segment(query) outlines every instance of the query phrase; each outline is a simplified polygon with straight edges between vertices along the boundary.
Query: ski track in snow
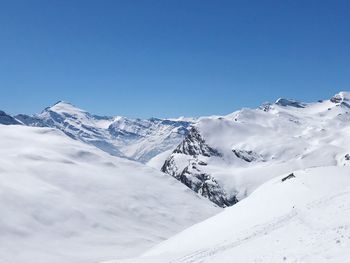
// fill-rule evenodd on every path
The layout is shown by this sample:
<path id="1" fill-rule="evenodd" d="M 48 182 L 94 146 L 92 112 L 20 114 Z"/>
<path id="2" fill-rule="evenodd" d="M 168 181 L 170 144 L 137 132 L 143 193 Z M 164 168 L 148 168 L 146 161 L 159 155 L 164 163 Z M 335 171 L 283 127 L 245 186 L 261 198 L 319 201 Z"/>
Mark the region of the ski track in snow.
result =
<path id="1" fill-rule="evenodd" d="M 71 139 L 55 129 L 0 125 L 0 206 L 1 210 L 0 225 L 0 263 L 57 263 L 61 262 L 74 263 L 89 263 L 114 258 L 122 258 L 137 255 L 154 245 L 191 225 L 221 211 L 205 199 L 198 196 L 175 179 L 145 165 L 113 156 L 81 142 Z"/>
<path id="2" fill-rule="evenodd" d="M 264 224 L 258 225 L 247 231 L 242 232 L 237 236 L 244 236 L 241 238 L 237 237 L 235 241 L 222 243 L 207 249 L 202 249 L 194 252 L 172 261 L 169 262 L 174 263 L 198 263 L 209 262 L 210 258 L 229 250 L 238 247 L 244 243 L 262 236 L 268 235 L 277 230 L 289 224 L 297 223 L 306 225 L 308 229 L 312 229 L 316 235 L 320 236 L 324 235 L 323 231 L 317 228 L 314 228 L 313 224 L 309 222 L 308 217 L 303 216 L 303 211 L 296 208 L 289 213 Z M 307 205 L 305 209 L 310 209 L 321 208 L 328 203 L 330 203 L 336 199 L 343 197 L 348 197 L 347 201 L 350 200 L 350 191 L 344 191 L 344 192 L 329 196 L 315 201 Z M 306 255 L 300 257 L 300 259 L 294 262 L 306 262 L 308 256 Z M 342 209 L 350 211 L 350 203 L 345 203 Z M 343 229 L 350 229 L 350 223 L 341 227 Z M 324 247 L 320 247 L 319 252 L 325 249 Z M 344 237 L 345 233 L 340 235 Z M 265 262 L 262 259 L 261 262 Z M 350 234 L 348 238 L 350 239 Z"/>
<path id="3" fill-rule="evenodd" d="M 288 214 L 280 217 L 272 221 L 265 224 L 255 226 L 254 228 L 248 231 L 243 232 L 239 235 L 244 236 L 244 237 L 238 239 L 232 242 L 225 242 L 212 248 L 197 251 L 174 261 L 171 261 L 171 263 L 199 263 L 204 261 L 202 260 L 216 255 L 225 251 L 239 246 L 245 242 L 247 242 L 260 236 L 266 235 L 276 230 L 277 229 L 289 224 L 290 220 L 297 216 L 297 211 L 293 211 Z"/>

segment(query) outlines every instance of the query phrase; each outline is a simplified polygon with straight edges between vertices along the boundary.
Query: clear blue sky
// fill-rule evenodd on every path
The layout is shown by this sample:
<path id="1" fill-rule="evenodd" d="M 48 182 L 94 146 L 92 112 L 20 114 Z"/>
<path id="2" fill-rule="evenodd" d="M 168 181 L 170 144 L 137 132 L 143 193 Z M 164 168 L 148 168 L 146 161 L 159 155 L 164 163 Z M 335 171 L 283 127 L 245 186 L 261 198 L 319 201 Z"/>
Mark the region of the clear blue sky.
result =
<path id="1" fill-rule="evenodd" d="M 127 0 L 123 1 L 113 0 L 94 1 L 82 0 L 0 0 L 0 108 L 10 113 L 35 113 L 58 100 L 66 100 L 93 113 L 109 115 L 114 114 L 136 117 L 156 117 L 195 116 L 213 114 L 225 114 L 244 106 L 254 107 L 265 101 L 273 101 L 278 97 L 288 97 L 308 101 L 328 97 L 340 90 L 350 90 L 350 1 L 290 0 L 239 0 L 170 0 Z"/>

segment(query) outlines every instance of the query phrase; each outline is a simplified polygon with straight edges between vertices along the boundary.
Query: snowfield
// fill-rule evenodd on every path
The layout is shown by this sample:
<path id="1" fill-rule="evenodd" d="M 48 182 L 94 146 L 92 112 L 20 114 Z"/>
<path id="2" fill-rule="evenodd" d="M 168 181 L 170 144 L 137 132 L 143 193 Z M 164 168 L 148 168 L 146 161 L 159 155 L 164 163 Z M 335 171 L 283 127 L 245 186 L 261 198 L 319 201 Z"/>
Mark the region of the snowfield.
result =
<path id="1" fill-rule="evenodd" d="M 94 147 L 72 139 L 56 129 L 27 127 L 19 125 L 8 126 L 0 125 L 0 206 L 1 210 L 0 225 L 0 263 L 92 263 L 108 259 L 135 256 L 154 245 L 191 225 L 222 211 L 196 194 L 174 179 L 142 164 L 112 156 Z"/>
<path id="2" fill-rule="evenodd" d="M 219 263 L 281 262 L 330 263 L 349 262 L 350 254 L 350 167 L 319 167 L 297 171 L 287 178 L 288 174 L 273 179 L 261 186 L 248 197 L 221 213 L 201 223 L 195 225 L 155 247 L 139 258 L 110 262 L 127 263 Z"/>

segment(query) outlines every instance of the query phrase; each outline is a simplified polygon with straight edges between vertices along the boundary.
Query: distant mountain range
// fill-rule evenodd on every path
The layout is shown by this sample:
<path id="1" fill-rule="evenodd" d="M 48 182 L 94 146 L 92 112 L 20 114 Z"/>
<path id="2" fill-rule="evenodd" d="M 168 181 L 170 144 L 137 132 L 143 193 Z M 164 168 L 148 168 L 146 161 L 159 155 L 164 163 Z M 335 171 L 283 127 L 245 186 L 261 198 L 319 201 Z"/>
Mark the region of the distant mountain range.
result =
<path id="1" fill-rule="evenodd" d="M 156 118 L 146 119 L 131 119 L 118 116 L 110 117 L 93 115 L 66 102 L 61 101 L 37 114 L 32 116 L 22 114 L 14 116 L 5 115 L 4 111 L 0 113 L 0 124 L 22 124 L 28 126 L 56 128 L 72 138 L 94 146 L 112 155 L 146 163 L 174 177 L 188 187 L 221 207 L 230 206 L 249 195 L 254 189 L 267 180 L 277 175 L 298 169 L 324 165 L 350 165 L 350 144 L 347 138 L 350 127 L 350 92 L 341 92 L 328 99 L 310 103 L 280 98 L 274 103 L 266 103 L 255 109 L 245 108 L 224 116 L 213 116 L 197 118 L 161 119 Z"/>
<path id="2" fill-rule="evenodd" d="M 0 123 L 7 124 L 23 124 L 28 126 L 57 128 L 62 131 L 71 138 L 93 145 L 106 152 L 115 156 L 123 157 L 145 163 L 155 156 L 165 151 L 173 149 L 184 137 L 188 132 L 188 127 L 192 124 L 193 120 L 173 119 L 161 119 L 153 118 L 145 120 L 139 119 L 132 119 L 118 116 L 110 117 L 93 115 L 83 110 L 78 108 L 67 102 L 60 101 L 52 106 L 45 109 L 39 114 L 31 115 L 20 114 L 13 117 L 0 113 Z"/>
<path id="3" fill-rule="evenodd" d="M 287 99 L 279 99 L 273 103 L 266 103 L 255 109 L 245 108 L 227 115 L 183 119 L 133 119 L 117 116 L 111 117 L 97 116 L 62 101 L 32 116 L 22 114 L 11 116 L 0 110 L 0 206 L 2 210 L 0 221 L 0 262 L 22 263 L 97 262 L 116 259 L 120 262 L 148 263 L 191 262 L 228 263 L 235 259 L 240 262 L 345 262 L 349 257 L 349 248 L 350 139 L 350 92 L 341 92 L 328 99 L 310 103 Z M 136 256 L 158 244 L 142 256 L 122 262 L 122 258 Z"/>

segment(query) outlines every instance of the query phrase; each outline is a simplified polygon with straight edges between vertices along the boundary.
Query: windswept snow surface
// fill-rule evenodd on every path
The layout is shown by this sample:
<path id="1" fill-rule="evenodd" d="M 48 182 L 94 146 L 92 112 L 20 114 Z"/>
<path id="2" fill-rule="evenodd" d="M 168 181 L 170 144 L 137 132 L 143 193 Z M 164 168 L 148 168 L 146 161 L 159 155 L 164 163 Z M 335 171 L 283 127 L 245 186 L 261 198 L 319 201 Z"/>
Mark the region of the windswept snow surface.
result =
<path id="1" fill-rule="evenodd" d="M 350 262 L 350 167 L 319 167 L 296 171 L 289 179 L 283 180 L 288 174 L 274 178 L 261 186 L 248 197 L 232 207 L 226 209 L 221 213 L 199 224 L 195 225 L 155 247 L 139 258 L 111 262 L 134 263 L 236 263 L 272 263 L 276 262 L 305 263 L 341 263 Z"/>
<path id="2" fill-rule="evenodd" d="M 92 263 L 108 259 L 134 256 L 189 226 L 202 220 L 220 211 L 209 202 L 198 196 L 174 179 L 142 164 L 112 156 L 96 148 L 72 139 L 55 129 L 20 126 L 0 126 L 0 263 Z"/>

